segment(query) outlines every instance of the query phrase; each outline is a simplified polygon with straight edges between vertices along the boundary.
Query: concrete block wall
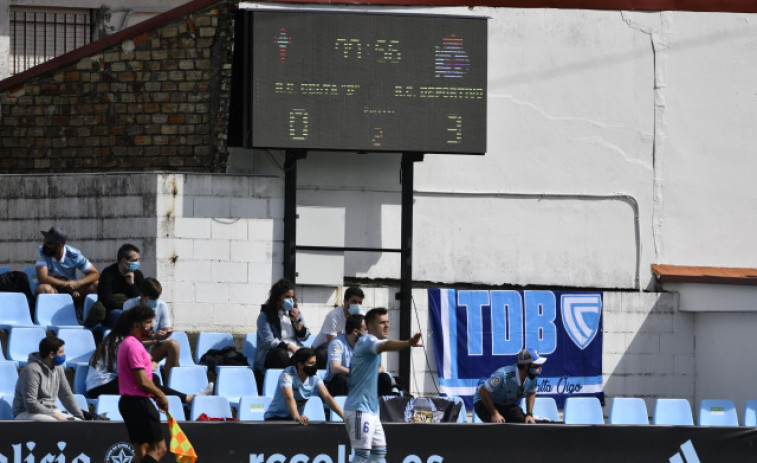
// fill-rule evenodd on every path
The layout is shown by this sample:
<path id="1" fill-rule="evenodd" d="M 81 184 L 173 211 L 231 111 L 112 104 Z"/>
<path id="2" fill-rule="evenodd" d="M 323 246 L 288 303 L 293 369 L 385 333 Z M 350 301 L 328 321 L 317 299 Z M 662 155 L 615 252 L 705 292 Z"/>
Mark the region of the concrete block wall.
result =
<path id="1" fill-rule="evenodd" d="M 189 331 L 215 330 L 242 334 L 255 331 L 256 321 L 260 305 L 266 300 L 271 284 L 282 276 L 283 222 L 277 209 L 279 201 L 283 201 L 283 182 L 279 178 L 204 174 L 165 174 L 160 177 L 157 204 L 158 229 L 157 254 L 158 278 L 164 281 L 164 298 L 172 304 L 177 329 Z"/>
<path id="2" fill-rule="evenodd" d="M 156 176 L 148 174 L 116 174 L 62 176 L 56 175 L 5 175 L 0 182 L 0 262 L 17 270 L 33 266 L 43 237 L 40 232 L 55 224 L 67 231 L 69 236 L 68 244 L 79 249 L 101 270 L 115 261 L 118 247 L 125 242 L 133 243 L 141 249 L 143 254 L 143 270 L 146 274 L 155 275 L 154 261 L 156 228 Z"/>
<path id="3" fill-rule="evenodd" d="M 645 399 L 650 417 L 653 412 L 655 399 L 661 397 L 686 398 L 694 406 L 696 383 L 694 318 L 692 314 L 678 311 L 678 295 L 674 293 L 652 293 L 606 292 L 604 296 L 604 326 L 603 373 L 607 400 L 605 410 L 609 414 L 612 397 L 641 397 Z"/>

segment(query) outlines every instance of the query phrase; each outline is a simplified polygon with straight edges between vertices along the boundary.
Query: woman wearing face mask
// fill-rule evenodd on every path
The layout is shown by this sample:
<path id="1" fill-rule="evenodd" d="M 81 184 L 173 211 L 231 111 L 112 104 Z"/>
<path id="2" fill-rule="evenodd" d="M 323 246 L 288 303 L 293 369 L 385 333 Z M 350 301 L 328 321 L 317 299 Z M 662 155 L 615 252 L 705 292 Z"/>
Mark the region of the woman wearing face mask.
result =
<path id="1" fill-rule="evenodd" d="M 254 368 L 259 390 L 262 394 L 262 388 L 265 370 L 269 368 L 286 368 L 290 363 L 290 357 L 302 346 L 304 341 L 310 336 L 310 332 L 296 303 L 294 283 L 282 278 L 273 285 L 270 291 L 268 300 L 261 308 L 257 321 L 257 348 L 255 357 Z"/>
<path id="2" fill-rule="evenodd" d="M 291 359 L 291 365 L 284 370 L 279 377 L 278 383 L 274 397 L 265 414 L 265 421 L 284 420 L 293 420 L 307 426 L 309 419 L 303 413 L 306 402 L 314 393 L 318 394 L 327 405 L 343 419 L 343 411 L 329 393 L 322 380 L 317 374 L 315 351 L 307 347 L 298 349 Z"/>

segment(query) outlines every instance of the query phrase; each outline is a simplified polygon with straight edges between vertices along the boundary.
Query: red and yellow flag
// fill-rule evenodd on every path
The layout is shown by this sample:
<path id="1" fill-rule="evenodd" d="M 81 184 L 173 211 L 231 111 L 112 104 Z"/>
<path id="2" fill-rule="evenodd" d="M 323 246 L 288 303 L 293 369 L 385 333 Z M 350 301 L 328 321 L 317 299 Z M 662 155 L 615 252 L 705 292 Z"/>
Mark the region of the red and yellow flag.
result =
<path id="1" fill-rule="evenodd" d="M 175 454 L 177 463 L 195 463 L 198 459 L 192 445 L 185 434 L 181 429 L 176 421 L 170 413 L 167 413 L 168 423 L 171 436 L 170 445 L 170 452 Z"/>

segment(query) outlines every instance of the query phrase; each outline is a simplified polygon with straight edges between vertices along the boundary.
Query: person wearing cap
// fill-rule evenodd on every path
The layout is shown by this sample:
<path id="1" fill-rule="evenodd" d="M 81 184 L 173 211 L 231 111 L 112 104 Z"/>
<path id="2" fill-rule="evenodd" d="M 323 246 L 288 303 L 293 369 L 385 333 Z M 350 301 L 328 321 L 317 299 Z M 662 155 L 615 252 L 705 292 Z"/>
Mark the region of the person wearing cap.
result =
<path id="1" fill-rule="evenodd" d="M 35 265 L 38 281 L 38 285 L 36 289 L 36 294 L 50 294 L 63 293 L 72 294 L 78 312 L 82 309 L 85 295 L 97 292 L 97 283 L 99 279 L 99 270 L 77 249 L 66 245 L 67 235 L 64 230 L 54 226 L 47 231 L 41 231 L 44 238 L 43 242 L 39 249 Z M 83 278 L 77 280 L 77 268 L 84 274 Z"/>
<path id="2" fill-rule="evenodd" d="M 546 361 L 546 357 L 540 357 L 535 349 L 525 348 L 520 351 L 517 356 L 517 364 L 502 367 L 498 369 L 478 387 L 474 396 L 474 409 L 476 413 L 483 422 L 500 423 L 510 422 L 521 423 L 535 423 L 532 413 L 537 387 L 537 378 L 541 373 L 541 366 Z M 525 395 L 526 399 L 526 412 L 520 407 L 519 402 Z"/>

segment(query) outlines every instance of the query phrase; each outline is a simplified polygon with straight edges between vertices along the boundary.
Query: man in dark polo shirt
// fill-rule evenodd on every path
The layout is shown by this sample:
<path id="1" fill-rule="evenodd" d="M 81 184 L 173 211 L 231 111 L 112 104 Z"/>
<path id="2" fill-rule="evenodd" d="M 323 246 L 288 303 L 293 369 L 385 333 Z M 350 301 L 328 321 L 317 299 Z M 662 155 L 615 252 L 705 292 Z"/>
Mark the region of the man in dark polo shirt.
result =
<path id="1" fill-rule="evenodd" d="M 144 277 L 140 269 L 140 250 L 135 245 L 126 243 L 120 247 L 117 254 L 117 262 L 106 267 L 100 275 L 100 280 L 98 286 L 98 300 L 90 310 L 84 325 L 90 327 L 100 323 L 112 328 L 122 312 L 124 300 L 141 296 L 140 289 Z"/>

